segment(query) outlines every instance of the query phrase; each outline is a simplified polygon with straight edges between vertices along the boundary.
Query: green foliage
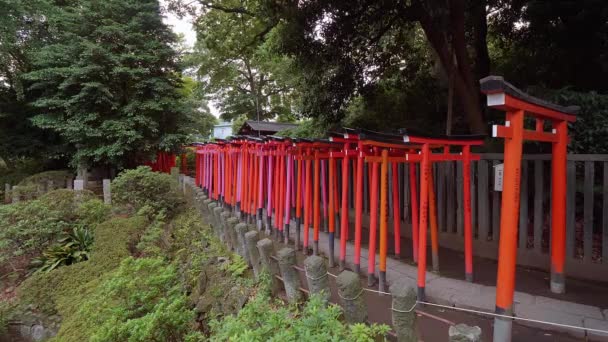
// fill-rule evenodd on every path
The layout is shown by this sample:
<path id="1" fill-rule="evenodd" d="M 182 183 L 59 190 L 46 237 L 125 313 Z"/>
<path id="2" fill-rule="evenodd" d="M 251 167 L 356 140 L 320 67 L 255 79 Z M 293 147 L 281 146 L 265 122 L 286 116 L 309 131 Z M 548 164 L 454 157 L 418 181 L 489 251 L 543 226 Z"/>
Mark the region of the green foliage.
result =
<path id="1" fill-rule="evenodd" d="M 275 41 L 273 31 L 278 22 L 270 20 L 265 4 L 261 1 L 250 1 L 240 2 L 232 0 L 219 0 L 212 3 L 200 0 L 199 5 L 206 9 L 196 22 L 197 30 L 197 43 L 193 52 L 189 57 L 188 62 L 197 67 L 199 78 L 203 80 L 200 86 L 202 93 L 216 101 L 224 121 L 231 121 L 242 115 L 255 120 L 266 120 L 286 116 L 297 110 L 298 100 L 294 86 L 297 81 L 297 73 L 289 56 L 271 53 Z M 237 7 L 237 11 L 223 10 Z"/>
<path id="2" fill-rule="evenodd" d="M 83 192 L 80 199 L 76 198 L 75 192 L 68 190 L 56 190 L 46 194 L 37 200 L 8 205 L 0 206 L 0 262 L 5 262 L 14 257 L 25 255 L 36 255 L 51 244 L 65 232 L 71 231 L 75 226 L 86 226 L 92 228 L 98 223 L 104 220 L 109 213 L 109 208 L 98 199 L 94 199 L 92 193 Z"/>
<path id="3" fill-rule="evenodd" d="M 244 272 L 248 269 L 248 265 L 246 261 L 241 256 L 237 254 L 233 254 L 230 259 L 230 260 L 222 264 L 221 269 L 226 272 L 230 273 L 234 277 L 242 276 Z"/>
<path id="4" fill-rule="evenodd" d="M 279 132 L 275 135 L 281 136 L 285 136 L 295 138 L 322 138 L 326 136 L 329 129 L 328 125 L 320 119 L 316 118 L 314 118 L 298 122 L 298 126 L 294 128 L 288 129 Z"/>
<path id="5" fill-rule="evenodd" d="M 550 90 L 538 87 L 532 87 L 531 92 L 541 97 L 562 105 L 575 105 L 581 108 L 576 118 L 576 122 L 569 124 L 569 134 L 572 138 L 568 147 L 570 153 L 604 154 L 608 153 L 608 142 L 605 135 L 608 131 L 608 95 L 593 92 L 585 93 L 574 91 L 570 89 Z"/>
<path id="6" fill-rule="evenodd" d="M 119 174 L 112 182 L 112 189 L 113 201 L 115 205 L 131 207 L 136 210 L 139 210 L 146 206 L 152 208 L 154 213 L 164 210 L 170 217 L 174 212 L 184 202 L 182 198 L 175 190 L 177 186 L 176 182 L 170 175 L 162 173 L 152 172 L 150 168 L 146 166 L 141 166 L 135 169 L 126 170 Z"/>
<path id="7" fill-rule="evenodd" d="M 41 256 L 33 259 L 30 266 L 37 272 L 49 272 L 60 266 L 65 266 L 88 260 L 90 249 L 93 243 L 93 236 L 89 229 L 82 227 L 74 227 L 72 232 L 63 238 L 59 239 L 58 243 L 50 247 L 43 251 Z"/>
<path id="8" fill-rule="evenodd" d="M 221 320 L 215 320 L 210 323 L 211 329 L 210 341 L 348 341 L 375 341 L 384 337 L 390 328 L 384 325 L 373 325 L 369 326 L 364 324 L 348 325 L 340 322 L 341 310 L 337 305 L 326 306 L 320 296 L 312 296 L 300 311 L 294 307 L 288 307 L 279 302 L 274 301 L 269 297 L 261 293 L 251 300 L 237 315 L 228 316 Z"/>
<path id="9" fill-rule="evenodd" d="M 59 334 L 54 340 L 59 341 L 80 341 L 84 340 L 97 341 L 182 341 L 184 336 L 189 333 L 195 313 L 189 308 L 187 297 L 182 293 L 175 268 L 159 258 L 144 258 L 140 259 L 126 258 L 117 270 L 106 275 L 93 292 L 83 299 L 78 309 L 65 318 Z"/>
<path id="10" fill-rule="evenodd" d="M 231 128 L 232 128 L 233 135 L 237 135 L 239 131 L 245 123 L 248 119 L 249 120 L 248 116 L 246 114 L 242 114 L 233 119 Z"/>
<path id="11" fill-rule="evenodd" d="M 166 221 L 165 223 L 166 216 L 163 210 L 161 212 L 157 214 L 149 225 L 147 226 L 139 240 L 139 241 L 136 247 L 139 252 L 144 256 L 160 256 L 162 252 L 162 242 Z"/>
<path id="12" fill-rule="evenodd" d="M 57 134 L 76 151 L 72 158 L 72 163 L 111 165 L 120 167 L 137 165 L 158 150 L 176 150 L 187 138 L 181 128 L 187 124 L 188 120 L 179 90 L 181 83 L 177 56 L 171 45 L 176 43 L 176 37 L 163 22 L 158 0 L 111 0 L 105 1 L 87 0 L 75 2 L 57 8 L 56 13 L 47 22 L 53 33 L 47 44 L 32 54 L 32 70 L 24 75 L 29 91 L 38 95 L 30 102 L 38 114 L 31 120 L 36 126 Z"/>
<path id="13" fill-rule="evenodd" d="M 66 182 L 74 177 L 73 176 L 72 172 L 67 170 L 53 170 L 37 173 L 23 178 L 17 185 L 17 189 L 12 191 L 16 192 L 21 199 L 31 199 L 36 198 L 43 194 L 48 188 L 48 183 L 52 181 L 54 188 L 65 188 Z"/>

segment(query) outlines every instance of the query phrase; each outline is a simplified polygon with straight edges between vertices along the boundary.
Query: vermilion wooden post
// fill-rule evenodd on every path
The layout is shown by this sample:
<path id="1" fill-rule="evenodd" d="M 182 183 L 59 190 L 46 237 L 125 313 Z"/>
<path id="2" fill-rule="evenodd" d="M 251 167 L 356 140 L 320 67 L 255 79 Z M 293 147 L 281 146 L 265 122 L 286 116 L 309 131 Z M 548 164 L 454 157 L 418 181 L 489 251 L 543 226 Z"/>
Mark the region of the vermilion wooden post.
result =
<path id="1" fill-rule="evenodd" d="M 283 225 L 285 204 L 286 182 L 285 162 L 284 147 L 282 144 L 279 151 L 279 182 L 280 186 L 278 200 L 277 204 L 278 210 L 277 216 L 275 218 L 277 221 L 277 227 L 279 231 L 279 239 L 283 241 Z"/>
<path id="2" fill-rule="evenodd" d="M 267 154 L 268 164 L 267 189 L 267 213 L 266 211 L 267 219 L 266 223 L 267 227 L 267 231 L 269 235 L 272 234 L 272 221 L 273 197 L 274 191 L 273 193 L 274 173 L 274 163 L 273 159 L 272 150 L 269 149 Z"/>
<path id="3" fill-rule="evenodd" d="M 286 155 L 286 185 L 285 208 L 285 220 L 284 227 L 285 243 L 288 244 L 289 242 L 290 214 L 291 216 L 291 197 L 292 187 L 291 185 L 293 181 L 293 157 L 289 152 Z"/>
<path id="4" fill-rule="evenodd" d="M 341 221 L 340 248 L 340 268 L 344 270 L 346 263 L 346 244 L 349 235 L 348 232 L 348 185 L 349 167 L 348 148 L 348 144 L 344 144 L 342 166 L 342 184 L 341 215 L 340 217 Z"/>
<path id="5" fill-rule="evenodd" d="M 362 144 L 358 143 L 357 170 L 357 174 L 355 188 L 355 233 L 354 242 L 355 246 L 354 255 L 354 270 L 357 275 L 360 271 L 360 257 L 362 234 L 363 189 L 363 180 L 364 156 Z"/>
<path id="6" fill-rule="evenodd" d="M 330 151 L 329 164 L 329 182 L 328 186 L 329 190 L 329 234 L 328 238 L 329 248 L 329 266 L 334 268 L 334 247 L 335 221 L 334 217 L 336 209 L 335 192 L 336 175 L 335 168 L 335 160 L 332 156 L 332 154 Z"/>
<path id="7" fill-rule="evenodd" d="M 318 256 L 318 247 L 320 220 L 320 173 L 319 152 L 315 150 L 314 155 L 314 173 L 313 177 L 314 181 L 313 198 L 313 209 L 314 207 L 313 216 L 313 254 Z"/>
<path id="8" fill-rule="evenodd" d="M 429 174 L 429 212 L 431 235 L 432 257 L 432 267 L 435 272 L 439 271 L 439 259 L 438 230 L 437 219 L 436 200 L 434 186 L 433 172 L 431 171 Z"/>
<path id="9" fill-rule="evenodd" d="M 372 286 L 375 282 L 375 266 L 376 244 L 378 214 L 378 171 L 379 163 L 375 162 L 372 162 L 372 179 L 370 193 L 370 223 L 368 259 L 368 286 Z"/>
<path id="10" fill-rule="evenodd" d="M 425 300 L 426 268 L 426 260 L 427 254 L 426 249 L 427 245 L 428 211 L 429 172 L 430 174 L 429 165 L 429 143 L 424 143 L 422 147 L 422 160 L 420 166 L 420 211 L 418 245 L 418 277 L 417 281 L 418 285 L 418 300 L 423 301 Z"/>
<path id="11" fill-rule="evenodd" d="M 379 276 L 379 291 L 386 292 L 386 271 L 387 245 L 388 232 L 387 228 L 388 214 L 388 206 L 387 202 L 388 192 L 388 149 L 383 149 L 381 153 L 382 160 L 381 164 L 380 181 L 380 234 L 379 238 L 380 242 L 379 247 L 380 253 Z"/>
<path id="12" fill-rule="evenodd" d="M 471 194 L 470 165 L 470 146 L 463 146 L 463 186 L 464 208 L 464 233 L 465 255 L 465 277 L 467 281 L 472 282 L 473 278 L 472 241 L 473 239 L 471 213 Z"/>
<path id="13" fill-rule="evenodd" d="M 302 157 L 301 150 L 298 150 L 297 172 L 296 201 L 296 231 L 295 242 L 294 242 L 296 251 L 300 249 L 301 224 L 302 204 L 302 194 L 303 174 L 302 170 L 304 160 L 300 157 Z"/>
<path id="14" fill-rule="evenodd" d="M 264 190 L 264 167 L 265 159 L 261 147 L 259 147 L 258 154 L 259 161 L 258 168 L 258 195 L 257 218 L 257 226 L 258 230 L 262 230 L 263 215 L 264 197 L 263 198 Z"/>
<path id="15" fill-rule="evenodd" d="M 566 253 L 565 249 L 566 239 L 566 186 L 567 148 L 568 140 L 567 125 L 567 121 L 553 121 L 553 128 L 557 137 L 557 142 L 553 143 L 552 150 L 552 212 L 551 255 L 551 275 L 550 288 L 553 293 L 565 293 L 565 285 L 564 266 Z M 603 247 L 608 249 L 608 246 Z"/>
<path id="16" fill-rule="evenodd" d="M 512 131 L 511 137 L 506 137 L 504 143 L 504 164 L 503 183 L 498 260 L 498 267 L 496 297 L 496 313 L 509 316 L 513 314 L 513 299 L 514 293 L 518 227 L 520 191 L 521 160 L 522 154 L 524 111 L 519 110 L 507 113 L 507 120 Z M 496 317 L 494 324 L 494 335 L 496 341 L 510 341 L 512 320 Z"/>
<path id="17" fill-rule="evenodd" d="M 307 255 L 309 251 L 308 249 L 309 243 L 310 217 L 311 207 L 310 208 L 311 200 L 310 201 L 311 193 L 311 181 L 312 175 L 311 164 L 311 160 L 308 158 L 306 160 L 305 192 L 304 215 L 304 226 L 303 247 L 304 253 Z M 309 150 L 307 152 L 306 158 L 310 156 Z"/>
<path id="18" fill-rule="evenodd" d="M 416 167 L 415 163 L 409 163 L 409 176 L 411 204 L 411 211 L 412 233 L 412 238 L 413 258 L 414 262 L 418 262 L 418 236 L 419 232 L 418 205 L 417 182 Z"/>
<path id="19" fill-rule="evenodd" d="M 395 257 L 399 259 L 401 252 L 401 248 L 400 250 L 401 242 L 400 224 L 401 220 L 400 215 L 400 211 L 399 184 L 398 165 L 395 161 L 392 164 L 392 183 L 393 189 L 391 189 L 393 198 L 393 219 L 394 241 Z"/>

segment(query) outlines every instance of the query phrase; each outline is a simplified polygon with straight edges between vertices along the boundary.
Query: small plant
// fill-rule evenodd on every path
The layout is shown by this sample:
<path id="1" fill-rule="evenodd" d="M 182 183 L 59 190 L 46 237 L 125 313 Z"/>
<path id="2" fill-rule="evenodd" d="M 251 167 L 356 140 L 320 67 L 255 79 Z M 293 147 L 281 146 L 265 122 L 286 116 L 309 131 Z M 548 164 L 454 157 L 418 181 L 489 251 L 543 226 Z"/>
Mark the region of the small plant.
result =
<path id="1" fill-rule="evenodd" d="M 93 236 L 87 228 L 81 226 L 73 228 L 72 232 L 66 236 L 59 239 L 58 244 L 52 246 L 45 250 L 40 257 L 34 258 L 31 263 L 31 268 L 37 272 L 49 272 L 61 266 L 69 265 L 88 260 L 90 249 L 93 243 Z"/>
<path id="2" fill-rule="evenodd" d="M 239 277 L 244 274 L 244 272 L 248 269 L 248 265 L 246 261 L 238 254 L 234 254 L 230 259 L 230 260 L 223 264 L 220 268 L 224 271 L 228 272 L 234 277 Z"/>

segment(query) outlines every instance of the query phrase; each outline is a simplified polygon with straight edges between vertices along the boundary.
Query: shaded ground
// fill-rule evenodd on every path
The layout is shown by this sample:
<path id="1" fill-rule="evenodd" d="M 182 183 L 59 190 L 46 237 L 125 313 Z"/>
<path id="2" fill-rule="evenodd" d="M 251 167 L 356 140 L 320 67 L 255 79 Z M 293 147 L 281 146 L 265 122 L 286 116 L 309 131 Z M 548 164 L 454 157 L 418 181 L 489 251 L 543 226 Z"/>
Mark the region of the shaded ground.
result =
<path id="1" fill-rule="evenodd" d="M 493 318 L 437 308 L 418 306 L 417 310 L 437 317 L 435 318 L 429 317 L 422 314 L 418 314 L 419 341 L 437 342 L 448 341 L 448 330 L 451 323 L 455 324 L 464 323 L 473 326 L 479 326 L 482 330 L 482 341 L 492 341 Z M 364 295 L 368 309 L 368 322 L 391 325 L 391 297 L 387 295 L 382 295 L 365 291 Z M 513 323 L 513 341 L 535 341 L 544 342 L 555 341 L 572 342 L 582 340 L 563 333 L 550 332 Z M 339 303 L 335 278 L 330 276 L 329 280 L 332 294 L 331 299 L 332 303 Z M 302 253 L 297 253 L 298 265 L 302 265 L 305 257 Z M 307 289 L 305 275 L 300 271 L 301 285 Z M 330 273 L 336 275 L 340 273 L 337 267 L 329 270 Z M 361 276 L 361 282 L 364 286 L 368 280 Z M 373 290 L 378 290 L 374 286 Z"/>
<path id="2" fill-rule="evenodd" d="M 608 309 L 608 283 L 596 282 L 571 278 L 566 279 L 566 294 L 553 294 L 549 288 L 549 273 L 541 270 L 518 266 L 516 270 L 516 290 L 537 296 L 541 296 L 588 305 L 597 306 L 603 309 Z M 440 247 L 439 254 L 439 274 L 445 277 L 464 280 L 464 253 Z M 474 283 L 490 286 L 496 286 L 497 260 L 478 257 L 474 257 Z M 412 253 L 412 241 L 407 238 L 402 238 L 400 260 L 408 264 L 413 264 Z M 394 239 L 389 238 L 388 247 L 388 256 L 394 256 Z M 364 230 L 362 236 L 362 244 L 367 247 L 369 232 Z M 431 250 L 429 245 L 427 260 L 429 271 L 431 268 Z"/>

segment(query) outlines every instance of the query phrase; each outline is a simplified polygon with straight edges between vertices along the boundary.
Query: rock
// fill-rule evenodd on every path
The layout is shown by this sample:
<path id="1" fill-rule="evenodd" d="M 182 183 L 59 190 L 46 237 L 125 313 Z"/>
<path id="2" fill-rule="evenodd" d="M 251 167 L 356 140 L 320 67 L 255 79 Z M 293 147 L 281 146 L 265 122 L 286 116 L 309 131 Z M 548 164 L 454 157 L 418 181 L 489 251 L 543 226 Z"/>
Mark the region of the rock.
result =
<path id="1" fill-rule="evenodd" d="M 6 287 L 5 292 L 7 294 L 12 292 L 16 289 L 12 286 L 11 286 L 7 288 Z"/>
<path id="2" fill-rule="evenodd" d="M 197 286 L 198 294 L 201 295 L 206 291 L 208 280 L 207 274 L 205 270 L 203 270 L 199 275 L 198 279 L 197 280 Z"/>
<path id="3" fill-rule="evenodd" d="M 472 327 L 465 324 L 458 324 L 454 326 L 450 326 L 449 331 L 449 342 L 476 342 L 481 341 L 481 336 L 482 330 L 477 326 Z"/>
<path id="4" fill-rule="evenodd" d="M 31 338 L 35 341 L 40 341 L 47 338 L 47 332 L 45 328 L 41 325 L 33 325 L 30 330 Z"/>

